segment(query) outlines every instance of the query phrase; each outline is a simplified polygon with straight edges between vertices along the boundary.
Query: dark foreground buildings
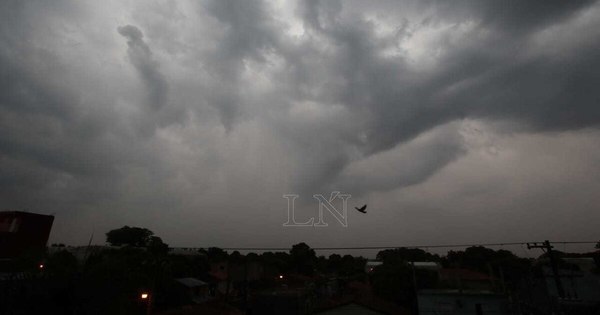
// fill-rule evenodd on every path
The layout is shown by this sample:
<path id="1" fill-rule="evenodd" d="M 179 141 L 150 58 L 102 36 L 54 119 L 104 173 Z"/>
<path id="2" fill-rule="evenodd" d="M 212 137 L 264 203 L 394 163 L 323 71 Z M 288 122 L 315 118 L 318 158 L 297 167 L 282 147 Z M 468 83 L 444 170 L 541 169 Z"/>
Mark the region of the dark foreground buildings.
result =
<path id="1" fill-rule="evenodd" d="M 0 261 L 9 261 L 24 255 L 38 251 L 44 251 L 46 246 L 54 219 L 53 215 L 45 215 L 19 211 L 0 211 Z"/>

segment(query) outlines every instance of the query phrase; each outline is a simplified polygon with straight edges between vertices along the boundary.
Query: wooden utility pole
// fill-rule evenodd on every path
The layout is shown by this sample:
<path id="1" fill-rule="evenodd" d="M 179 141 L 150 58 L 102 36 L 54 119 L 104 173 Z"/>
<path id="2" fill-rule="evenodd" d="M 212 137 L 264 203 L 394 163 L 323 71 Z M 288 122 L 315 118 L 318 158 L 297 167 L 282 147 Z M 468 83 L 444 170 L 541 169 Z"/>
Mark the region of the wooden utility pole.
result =
<path id="1" fill-rule="evenodd" d="M 557 261 L 552 250 L 553 247 L 547 239 L 542 243 L 527 243 L 528 249 L 536 248 L 540 248 L 545 251 L 548 255 L 553 273 L 554 278 L 557 289 L 558 294 L 561 299 L 565 299 L 565 293 L 560 278 Z"/>

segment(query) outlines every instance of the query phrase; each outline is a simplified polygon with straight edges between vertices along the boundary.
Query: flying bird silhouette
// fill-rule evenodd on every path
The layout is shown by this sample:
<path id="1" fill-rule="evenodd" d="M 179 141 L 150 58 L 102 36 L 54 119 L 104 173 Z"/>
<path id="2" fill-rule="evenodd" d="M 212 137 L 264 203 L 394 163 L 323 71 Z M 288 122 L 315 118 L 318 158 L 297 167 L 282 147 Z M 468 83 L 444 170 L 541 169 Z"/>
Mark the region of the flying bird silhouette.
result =
<path id="1" fill-rule="evenodd" d="M 360 208 L 356 207 L 354 208 L 358 211 L 362 213 L 367 213 L 366 210 L 367 206 L 366 204 Z"/>

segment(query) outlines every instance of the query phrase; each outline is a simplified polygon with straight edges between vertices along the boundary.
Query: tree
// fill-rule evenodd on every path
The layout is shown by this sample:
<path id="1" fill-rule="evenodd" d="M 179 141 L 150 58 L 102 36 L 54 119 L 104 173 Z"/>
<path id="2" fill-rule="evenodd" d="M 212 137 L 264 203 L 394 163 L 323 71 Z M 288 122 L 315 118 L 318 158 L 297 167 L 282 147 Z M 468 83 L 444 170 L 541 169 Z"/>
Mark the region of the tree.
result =
<path id="1" fill-rule="evenodd" d="M 264 264 L 265 274 L 268 274 L 269 277 L 274 277 L 282 273 L 286 273 L 290 272 L 292 267 L 290 260 L 290 255 L 284 252 L 263 252 L 260 257 L 261 262 Z"/>
<path id="2" fill-rule="evenodd" d="M 157 236 L 150 236 L 150 237 L 146 244 L 147 249 L 152 253 L 156 255 L 166 255 L 168 252 L 168 248 L 169 248 L 167 244 L 163 242 L 161 238 Z"/>
<path id="3" fill-rule="evenodd" d="M 367 260 L 362 257 L 354 257 L 350 255 L 345 255 L 341 258 L 338 270 L 338 274 L 348 276 L 359 274 L 364 272 L 364 268 Z"/>
<path id="4" fill-rule="evenodd" d="M 306 244 L 302 242 L 292 246 L 292 248 L 290 251 L 291 261 L 297 272 L 301 274 L 308 275 L 313 275 L 315 266 L 317 260 L 315 251 Z"/>
<path id="5" fill-rule="evenodd" d="M 117 229 L 112 230 L 107 233 L 106 232 L 107 240 L 105 240 L 113 246 L 118 246 L 127 245 L 135 247 L 145 247 L 151 242 L 151 238 L 154 234 L 153 232 L 145 228 L 134 227 L 124 226 L 124 227 Z"/>
<path id="6" fill-rule="evenodd" d="M 212 247 L 208 248 L 207 254 L 209 261 L 214 262 L 218 262 L 222 261 L 227 260 L 228 256 L 227 252 L 220 248 L 216 247 Z"/>
<path id="7" fill-rule="evenodd" d="M 412 302 L 414 299 L 414 288 L 412 282 L 412 272 L 410 266 L 405 262 L 400 261 L 398 262 L 384 261 L 382 265 L 375 267 L 373 272 L 370 277 L 374 293 L 380 297 L 392 302 L 408 307 L 413 307 Z"/>
<path id="8" fill-rule="evenodd" d="M 46 272 L 54 276 L 61 278 L 66 278 L 76 273 L 78 269 L 78 264 L 77 260 L 75 256 L 69 252 L 65 250 L 61 250 L 51 255 L 49 255 L 45 264 L 45 268 Z"/>
<path id="9" fill-rule="evenodd" d="M 426 261 L 440 262 L 440 256 L 429 253 L 421 249 L 415 248 L 397 248 L 395 249 L 389 249 L 381 251 L 377 254 L 377 259 L 383 261 L 401 261 L 405 262 Z"/>
<path id="10" fill-rule="evenodd" d="M 342 257 L 338 254 L 331 254 L 328 259 L 327 266 L 327 272 L 338 272 L 341 268 L 342 261 Z"/>

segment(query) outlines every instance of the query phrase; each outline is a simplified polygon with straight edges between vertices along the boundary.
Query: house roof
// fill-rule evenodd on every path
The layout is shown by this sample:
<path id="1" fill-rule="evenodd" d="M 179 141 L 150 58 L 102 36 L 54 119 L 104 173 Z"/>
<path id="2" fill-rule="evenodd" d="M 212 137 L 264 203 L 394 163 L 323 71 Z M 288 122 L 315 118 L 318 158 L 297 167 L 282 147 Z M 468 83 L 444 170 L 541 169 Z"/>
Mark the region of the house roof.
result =
<path id="1" fill-rule="evenodd" d="M 317 313 L 319 314 L 328 315 L 336 315 L 340 314 L 351 315 L 360 315 L 358 314 L 367 315 L 372 315 L 385 314 L 354 303 L 349 304 L 341 305 L 325 311 Z"/>
<path id="2" fill-rule="evenodd" d="M 224 315 L 243 315 L 243 312 L 234 307 L 219 301 L 211 301 L 196 305 L 191 305 L 184 308 L 178 309 L 174 309 L 158 313 L 156 314 L 165 315 L 194 315 L 198 314 L 209 315 L 215 314 Z"/>
<path id="3" fill-rule="evenodd" d="M 204 282 L 195 278 L 187 277 L 189 278 L 179 278 L 174 280 L 186 286 L 191 288 L 194 287 L 206 286 L 208 284 Z"/>
<path id="4" fill-rule="evenodd" d="M 417 261 L 412 263 L 415 268 L 424 269 L 439 269 L 440 267 L 440 265 L 438 263 L 434 262 L 421 262 Z"/>
<path id="5" fill-rule="evenodd" d="M 472 280 L 476 281 L 478 280 L 483 281 L 495 279 L 488 275 L 480 272 L 467 269 L 459 268 L 442 268 L 439 272 L 441 279 L 446 280 L 453 279 Z"/>

